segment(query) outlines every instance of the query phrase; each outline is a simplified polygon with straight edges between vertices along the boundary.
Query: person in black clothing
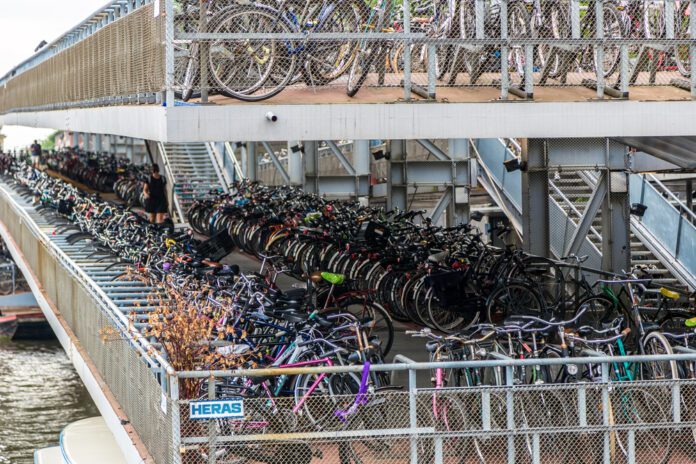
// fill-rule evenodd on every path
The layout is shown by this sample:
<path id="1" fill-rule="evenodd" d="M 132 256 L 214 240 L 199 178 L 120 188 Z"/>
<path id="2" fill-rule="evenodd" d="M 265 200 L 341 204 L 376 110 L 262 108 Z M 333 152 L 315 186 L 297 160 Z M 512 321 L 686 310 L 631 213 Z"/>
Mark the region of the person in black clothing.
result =
<path id="1" fill-rule="evenodd" d="M 146 200 L 145 209 L 149 216 L 150 222 L 158 224 L 162 224 L 165 219 L 165 215 L 168 211 L 167 199 L 165 185 L 166 187 L 166 179 L 160 174 L 160 170 L 158 164 L 153 164 L 151 174 L 148 181 L 144 182 L 144 192 Z"/>

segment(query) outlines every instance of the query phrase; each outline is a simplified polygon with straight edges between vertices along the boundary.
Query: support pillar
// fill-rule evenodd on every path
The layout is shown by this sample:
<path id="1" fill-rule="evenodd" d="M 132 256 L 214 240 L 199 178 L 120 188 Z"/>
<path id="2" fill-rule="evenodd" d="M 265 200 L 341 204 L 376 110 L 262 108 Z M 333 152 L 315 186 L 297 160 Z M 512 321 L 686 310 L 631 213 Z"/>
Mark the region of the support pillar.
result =
<path id="1" fill-rule="evenodd" d="M 305 171 L 304 190 L 308 193 L 319 194 L 319 181 L 318 158 L 318 145 L 316 141 L 303 141 L 304 159 L 304 167 Z"/>
<path id="2" fill-rule="evenodd" d="M 245 147 L 243 147 L 242 159 L 243 167 L 244 172 L 246 177 L 249 181 L 257 181 L 257 167 L 256 146 L 256 142 L 247 142 Z"/>
<path id="3" fill-rule="evenodd" d="M 523 171 L 522 176 L 523 247 L 526 252 L 539 256 L 550 257 L 549 210 L 549 198 L 548 169 L 546 151 L 546 144 L 544 139 L 528 139 L 522 146 L 522 164 L 526 163 L 526 167 Z"/>
<path id="4" fill-rule="evenodd" d="M 102 152 L 102 135 L 100 134 L 94 134 L 94 151 L 99 154 Z"/>
<path id="5" fill-rule="evenodd" d="M 91 152 L 93 148 L 92 141 L 92 137 L 94 136 L 90 133 L 84 133 L 83 136 L 83 140 L 84 150 L 88 152 Z"/>
<path id="6" fill-rule="evenodd" d="M 470 151 L 469 139 L 450 139 L 448 143 L 448 153 L 453 162 L 452 185 L 449 187 L 452 191 L 452 199 L 447 210 L 447 225 L 452 226 L 464 223 L 468 223 L 470 211 L 469 196 L 471 184 Z"/>
<path id="7" fill-rule="evenodd" d="M 288 172 L 290 179 L 290 185 L 295 186 L 303 187 L 305 183 L 304 175 L 305 176 L 304 162 L 301 149 L 298 141 L 288 141 Z"/>
<path id="8" fill-rule="evenodd" d="M 605 271 L 620 273 L 629 271 L 631 266 L 629 177 L 625 163 L 625 148 L 616 142 L 607 141 L 607 154 L 609 162 L 608 179 L 608 191 L 602 207 L 602 267 Z"/>
<path id="9" fill-rule="evenodd" d="M 390 143 L 390 159 L 387 171 L 387 195 L 386 200 L 387 210 L 392 210 L 396 208 L 405 211 L 407 207 L 407 188 L 406 167 L 405 162 L 407 157 L 405 140 L 392 140 Z"/>
<path id="10" fill-rule="evenodd" d="M 693 212 L 693 181 L 689 178 L 686 182 L 685 191 L 686 189 L 686 204 L 689 209 L 689 210 Z"/>
<path id="11" fill-rule="evenodd" d="M 352 163 L 355 173 L 355 193 L 357 199 L 366 198 L 369 194 L 369 188 L 370 164 L 371 154 L 369 140 L 355 140 L 353 143 L 353 156 Z"/>
<path id="12" fill-rule="evenodd" d="M 126 142 L 126 153 L 127 157 L 130 162 L 134 162 L 134 142 L 132 138 L 128 138 Z"/>
<path id="13" fill-rule="evenodd" d="M 79 134 L 77 132 L 73 131 L 72 134 L 72 138 L 71 145 L 73 148 L 78 147 L 78 138 Z"/>

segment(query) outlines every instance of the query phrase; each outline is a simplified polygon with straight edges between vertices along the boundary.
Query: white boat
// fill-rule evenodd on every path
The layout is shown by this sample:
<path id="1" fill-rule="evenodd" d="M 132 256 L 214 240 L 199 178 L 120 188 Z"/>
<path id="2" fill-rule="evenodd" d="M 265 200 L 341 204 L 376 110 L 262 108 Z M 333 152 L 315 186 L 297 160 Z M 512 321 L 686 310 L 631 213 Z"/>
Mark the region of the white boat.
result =
<path id="1" fill-rule="evenodd" d="M 111 432 L 102 417 L 95 417 L 78 421 L 70 424 L 64 428 L 60 435 L 60 446 L 38 450 L 34 453 L 34 464 L 126 464 L 126 461 Z"/>
<path id="2" fill-rule="evenodd" d="M 34 456 L 34 464 L 63 464 L 62 456 L 61 452 L 60 447 L 56 446 L 35 451 Z"/>

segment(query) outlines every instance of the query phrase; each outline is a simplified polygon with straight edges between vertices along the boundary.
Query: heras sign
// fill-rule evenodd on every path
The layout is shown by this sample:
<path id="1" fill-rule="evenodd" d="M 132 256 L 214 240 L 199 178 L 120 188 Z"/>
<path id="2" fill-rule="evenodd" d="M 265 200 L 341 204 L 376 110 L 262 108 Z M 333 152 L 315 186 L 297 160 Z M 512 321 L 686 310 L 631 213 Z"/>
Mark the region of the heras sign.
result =
<path id="1" fill-rule="evenodd" d="M 240 398 L 232 398 L 234 399 L 221 400 L 199 401 L 190 403 L 190 419 L 200 420 L 240 418 L 244 418 L 244 411 L 243 400 Z"/>

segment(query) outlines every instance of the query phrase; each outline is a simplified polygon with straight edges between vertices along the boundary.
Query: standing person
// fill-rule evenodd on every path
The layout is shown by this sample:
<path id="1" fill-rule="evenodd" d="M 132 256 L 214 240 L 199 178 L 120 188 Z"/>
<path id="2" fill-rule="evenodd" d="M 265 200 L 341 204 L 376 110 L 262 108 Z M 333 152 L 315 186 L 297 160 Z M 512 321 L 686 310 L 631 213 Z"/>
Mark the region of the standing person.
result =
<path id="1" fill-rule="evenodd" d="M 150 177 L 144 184 L 143 190 L 145 195 L 146 201 L 145 209 L 149 216 L 150 223 L 161 224 L 165 221 L 165 215 L 168 211 L 167 199 L 165 185 L 166 187 L 166 179 L 160 173 L 160 169 L 158 164 L 153 164 Z"/>
<path id="2" fill-rule="evenodd" d="M 36 141 L 38 140 L 34 140 L 34 143 L 32 144 L 30 148 L 31 154 L 32 166 L 37 169 L 40 167 L 40 158 L 42 153 L 42 149 L 41 145 Z"/>

